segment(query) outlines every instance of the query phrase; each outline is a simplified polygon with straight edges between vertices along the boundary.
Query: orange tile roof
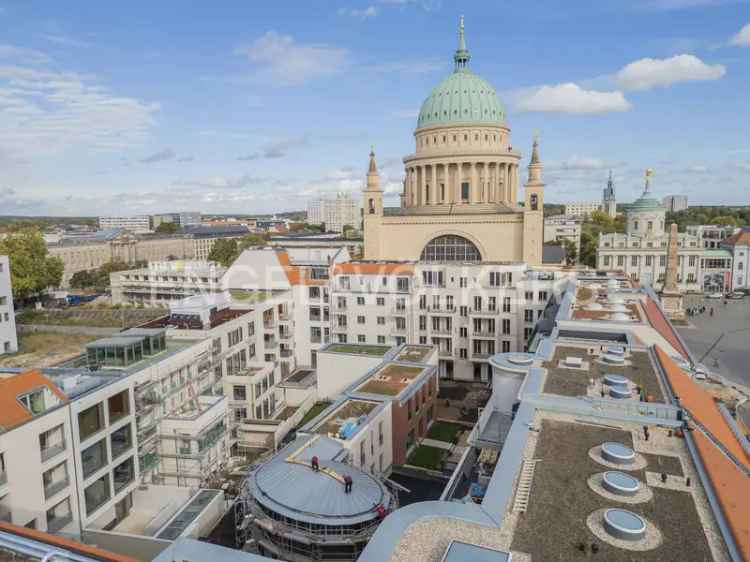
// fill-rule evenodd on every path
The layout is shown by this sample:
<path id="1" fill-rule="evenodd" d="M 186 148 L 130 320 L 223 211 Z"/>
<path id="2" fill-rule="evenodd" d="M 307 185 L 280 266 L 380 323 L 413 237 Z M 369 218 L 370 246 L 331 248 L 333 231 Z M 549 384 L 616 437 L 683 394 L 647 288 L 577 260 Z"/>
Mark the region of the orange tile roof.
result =
<path id="1" fill-rule="evenodd" d="M 750 245 L 750 229 L 744 229 L 739 232 L 730 236 L 722 242 L 722 244 L 734 246 L 735 245 Z"/>
<path id="2" fill-rule="evenodd" d="M 702 424 L 736 459 L 750 469 L 750 459 L 742 446 L 738 441 L 736 435 L 719 409 L 715 399 L 711 394 L 692 380 L 659 346 L 655 346 L 657 356 L 665 372 L 675 394 L 679 397 L 681 405 L 689 411 L 692 417 Z"/>
<path id="3" fill-rule="evenodd" d="M 700 431 L 693 431 L 692 435 L 725 518 L 729 526 L 738 549 L 745 560 L 750 560 L 750 502 L 747 501 L 750 496 L 750 479 L 724 454 Z"/>
<path id="4" fill-rule="evenodd" d="M 276 250 L 276 256 L 285 274 L 290 285 L 323 285 L 327 284 L 327 280 L 323 279 L 314 279 L 310 277 L 311 266 L 300 266 L 292 265 L 288 253 L 283 250 Z"/>
<path id="5" fill-rule="evenodd" d="M 673 348 L 687 359 L 689 358 L 689 354 L 687 350 L 681 342 L 671 324 L 665 316 L 660 307 L 649 297 L 647 297 L 643 303 L 643 308 L 647 318 L 652 327 L 660 334 L 671 344 Z"/>
<path id="6" fill-rule="evenodd" d="M 408 263 L 389 262 L 377 263 L 371 263 L 350 262 L 348 263 L 335 264 L 333 274 L 350 274 L 373 275 L 413 275 L 414 271 L 414 264 Z"/>
<path id="7" fill-rule="evenodd" d="M 87 545 L 41 531 L 15 525 L 0 520 L 0 530 L 17 535 L 25 537 L 47 544 L 105 561 L 120 562 L 139 562 L 136 558 L 122 555 Z"/>
<path id="8" fill-rule="evenodd" d="M 8 378 L 0 380 L 0 427 L 8 430 L 29 420 L 34 416 L 18 401 L 18 396 L 22 395 L 44 386 L 61 400 L 66 401 L 67 397 L 45 376 L 39 370 L 31 370 Z"/>

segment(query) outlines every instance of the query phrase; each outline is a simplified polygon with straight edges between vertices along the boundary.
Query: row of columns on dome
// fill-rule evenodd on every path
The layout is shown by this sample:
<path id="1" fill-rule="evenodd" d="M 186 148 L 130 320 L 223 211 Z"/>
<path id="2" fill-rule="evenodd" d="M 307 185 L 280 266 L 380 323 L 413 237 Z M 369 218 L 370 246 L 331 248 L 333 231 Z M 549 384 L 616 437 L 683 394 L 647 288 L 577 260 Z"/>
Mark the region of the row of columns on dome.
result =
<path id="1" fill-rule="evenodd" d="M 406 177 L 404 183 L 404 202 L 406 207 L 413 207 L 443 204 L 461 204 L 496 203 L 515 204 L 517 200 L 518 168 L 516 164 L 501 162 L 466 162 L 464 163 L 441 163 L 409 166 L 406 170 Z"/>

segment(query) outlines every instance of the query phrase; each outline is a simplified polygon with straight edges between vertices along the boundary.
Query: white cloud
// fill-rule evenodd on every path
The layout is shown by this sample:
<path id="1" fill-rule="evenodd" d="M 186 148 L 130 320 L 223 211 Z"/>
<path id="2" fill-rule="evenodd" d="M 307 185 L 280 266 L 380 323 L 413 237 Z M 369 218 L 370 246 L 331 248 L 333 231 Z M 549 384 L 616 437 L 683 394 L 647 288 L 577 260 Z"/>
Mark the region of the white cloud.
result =
<path id="1" fill-rule="evenodd" d="M 378 15 L 378 8 L 375 6 L 369 6 L 363 9 L 343 8 L 339 8 L 339 15 L 350 16 L 361 20 L 372 18 Z"/>
<path id="2" fill-rule="evenodd" d="M 91 47 L 90 43 L 76 38 L 65 35 L 53 33 L 42 33 L 37 35 L 40 38 L 50 43 L 64 47 L 73 47 L 78 48 Z"/>
<path id="3" fill-rule="evenodd" d="M 588 114 L 630 110 L 631 104 L 620 91 L 614 91 L 608 92 L 592 90 L 585 90 L 575 83 L 570 82 L 556 85 L 545 85 L 516 92 L 512 96 L 517 112 L 550 112 Z"/>
<path id="4" fill-rule="evenodd" d="M 46 54 L 37 50 L 17 47 L 6 44 L 0 44 L 0 59 L 7 59 L 12 60 L 20 64 L 29 64 L 36 65 L 49 63 L 52 59 Z"/>
<path id="5" fill-rule="evenodd" d="M 270 31 L 255 39 L 251 44 L 237 48 L 234 53 L 246 56 L 249 60 L 258 66 L 258 78 L 268 80 L 277 85 L 289 85 L 302 83 L 310 79 L 332 74 L 342 70 L 348 64 L 349 54 L 347 49 L 315 44 L 298 44 L 292 36 L 279 34 L 274 31 Z"/>
<path id="6" fill-rule="evenodd" d="M 73 72 L 44 70 L 22 65 L 23 54 L 18 59 L 18 64 L 0 65 L 0 150 L 18 158 L 28 158 L 81 146 L 97 150 L 115 150 L 130 146 L 143 140 L 154 123 L 154 115 L 159 109 L 158 104 L 145 102 L 131 97 L 116 95 L 89 76 L 85 77 Z"/>
<path id="7" fill-rule="evenodd" d="M 619 167 L 623 165 L 621 162 L 609 162 L 603 159 L 594 157 L 581 157 L 577 155 L 572 155 L 571 157 L 563 161 L 545 163 L 545 170 L 584 170 L 588 171 L 593 170 L 605 170 Z"/>
<path id="8" fill-rule="evenodd" d="M 748 23 L 736 34 L 732 37 L 730 41 L 732 45 L 746 46 L 750 46 L 750 23 Z"/>
<path id="9" fill-rule="evenodd" d="M 713 65 L 707 64 L 693 55 L 684 54 L 664 59 L 643 58 L 628 64 L 615 74 L 615 80 L 620 87 L 627 90 L 647 90 L 657 87 L 666 87 L 677 83 L 695 81 L 715 80 L 721 78 L 726 72 L 725 66 L 719 64 Z"/>

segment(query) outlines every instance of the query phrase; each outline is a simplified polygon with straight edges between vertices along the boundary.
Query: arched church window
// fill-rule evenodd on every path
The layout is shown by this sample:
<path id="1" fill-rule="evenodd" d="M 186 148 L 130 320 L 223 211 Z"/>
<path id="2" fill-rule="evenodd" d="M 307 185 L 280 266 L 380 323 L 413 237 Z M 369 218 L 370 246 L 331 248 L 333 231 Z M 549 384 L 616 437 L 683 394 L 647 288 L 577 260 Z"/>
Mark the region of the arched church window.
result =
<path id="1" fill-rule="evenodd" d="M 481 254 L 475 245 L 470 241 L 463 237 L 455 235 L 445 235 L 434 238 L 426 245 L 421 254 L 420 260 L 428 262 L 477 262 L 481 261 Z"/>
<path id="2" fill-rule="evenodd" d="M 537 194 L 532 194 L 530 197 L 530 204 L 531 210 L 538 210 L 538 198 Z"/>
<path id="3" fill-rule="evenodd" d="M 374 214 L 375 212 L 375 208 L 374 199 L 370 198 L 369 201 L 369 212 L 370 214 Z"/>

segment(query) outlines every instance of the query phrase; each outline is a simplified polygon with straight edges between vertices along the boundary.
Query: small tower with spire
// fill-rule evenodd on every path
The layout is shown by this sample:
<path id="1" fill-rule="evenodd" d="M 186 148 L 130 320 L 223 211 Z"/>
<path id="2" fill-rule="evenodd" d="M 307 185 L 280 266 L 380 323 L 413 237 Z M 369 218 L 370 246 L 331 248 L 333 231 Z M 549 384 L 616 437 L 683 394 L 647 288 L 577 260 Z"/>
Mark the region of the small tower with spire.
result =
<path id="1" fill-rule="evenodd" d="M 368 259 L 372 256 L 377 256 L 379 251 L 380 243 L 379 239 L 383 214 L 383 202 L 382 200 L 383 192 L 380 186 L 380 179 L 378 173 L 374 150 L 372 146 L 369 157 L 369 163 L 366 181 L 363 191 L 363 203 L 362 207 L 363 217 L 364 251 L 364 258 Z"/>
<path id="2" fill-rule="evenodd" d="M 468 63 L 470 59 L 470 55 L 468 50 L 466 47 L 464 25 L 464 17 L 463 14 L 460 18 L 459 33 L 459 40 L 458 47 L 454 55 L 455 69 L 456 72 L 468 69 Z"/>
<path id="3" fill-rule="evenodd" d="M 616 218 L 616 197 L 612 171 L 610 169 L 607 185 L 603 190 L 602 207 L 602 211 L 607 214 L 611 218 Z"/>
<path id="4" fill-rule="evenodd" d="M 528 168 L 528 178 L 524 187 L 524 237 L 523 241 L 524 251 L 524 261 L 533 265 L 538 265 L 542 263 L 542 253 L 544 222 L 543 208 L 544 204 L 544 183 L 542 179 L 542 165 L 539 153 L 539 142 L 538 135 L 535 135 L 532 148 L 532 152 Z"/>

